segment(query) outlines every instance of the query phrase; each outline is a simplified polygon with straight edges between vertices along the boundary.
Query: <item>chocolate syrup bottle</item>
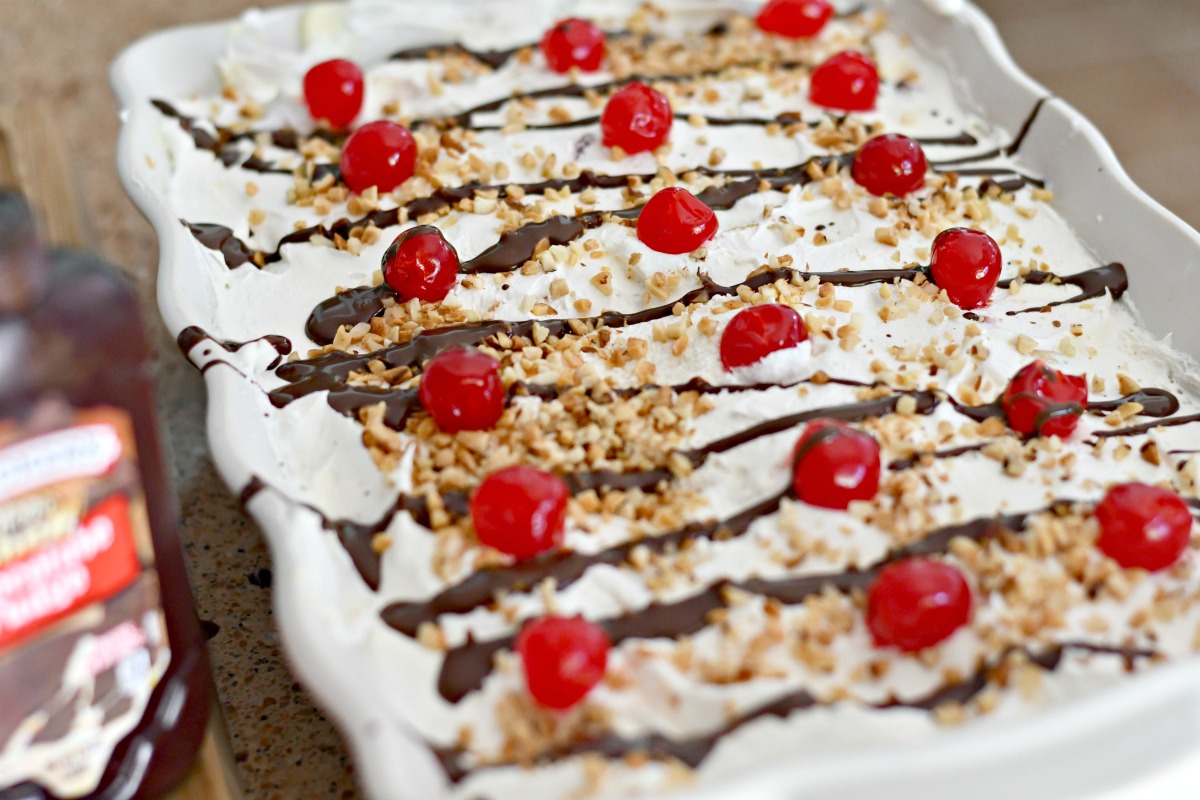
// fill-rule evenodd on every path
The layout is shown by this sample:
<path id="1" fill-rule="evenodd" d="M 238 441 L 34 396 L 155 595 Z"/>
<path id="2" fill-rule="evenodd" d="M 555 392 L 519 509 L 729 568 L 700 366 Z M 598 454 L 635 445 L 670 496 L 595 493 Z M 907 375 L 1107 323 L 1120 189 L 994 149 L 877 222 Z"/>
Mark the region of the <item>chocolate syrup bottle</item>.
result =
<path id="1" fill-rule="evenodd" d="M 19 195 L 0 192 L 0 800 L 99 798 L 110 800 L 160 797 L 179 783 L 194 760 L 205 733 L 211 688 L 203 640 L 193 606 L 176 528 L 177 515 L 158 436 L 149 348 L 133 292 L 112 267 L 86 253 L 44 250 L 35 239 L 31 213 Z"/>

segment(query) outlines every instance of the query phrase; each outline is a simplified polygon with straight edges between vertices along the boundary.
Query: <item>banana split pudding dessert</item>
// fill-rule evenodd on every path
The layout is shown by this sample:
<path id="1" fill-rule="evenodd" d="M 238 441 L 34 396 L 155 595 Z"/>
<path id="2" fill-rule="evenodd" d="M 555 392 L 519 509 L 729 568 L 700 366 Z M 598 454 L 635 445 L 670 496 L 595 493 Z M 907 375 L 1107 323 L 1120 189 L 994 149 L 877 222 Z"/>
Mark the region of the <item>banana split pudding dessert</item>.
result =
<path id="1" fill-rule="evenodd" d="M 238 445 L 266 453 L 241 497 L 261 521 L 283 514 L 312 550 L 294 565 L 319 599 L 320 624 L 379 717 L 422 744 L 396 797 L 618 797 L 713 784 L 767 766 L 890 744 L 931 741 L 993 718 L 1027 718 L 1200 647 L 1200 577 L 1193 540 L 1200 410 L 1183 358 L 1145 332 L 1124 294 L 1142 264 L 1101 263 L 1055 210 L 1054 189 L 1021 159 L 1042 104 L 1018 127 L 1002 127 L 971 110 L 948 67 L 888 25 L 889 2 L 768 1 L 363 3 L 312 6 L 295 43 L 257 11 L 231 26 L 219 66 L 223 93 L 153 99 L 169 163 L 156 165 L 156 191 L 187 234 L 185 270 L 204 306 L 178 339 L 212 384 L 228 380 L 263 438 Z"/>

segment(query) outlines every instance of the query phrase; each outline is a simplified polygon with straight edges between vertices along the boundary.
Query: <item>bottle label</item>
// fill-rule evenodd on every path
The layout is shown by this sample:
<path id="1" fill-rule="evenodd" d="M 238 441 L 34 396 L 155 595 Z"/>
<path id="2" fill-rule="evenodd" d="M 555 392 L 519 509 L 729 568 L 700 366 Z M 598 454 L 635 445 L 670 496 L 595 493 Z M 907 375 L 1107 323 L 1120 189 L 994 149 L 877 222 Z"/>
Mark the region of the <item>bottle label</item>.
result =
<path id="1" fill-rule="evenodd" d="M 62 798 L 80 797 L 96 790 L 116 745 L 140 723 L 152 692 L 166 671 L 170 655 L 131 419 L 126 412 L 111 408 L 74 409 L 49 401 L 22 420 L 0 420 L 0 788 L 31 781 Z"/>

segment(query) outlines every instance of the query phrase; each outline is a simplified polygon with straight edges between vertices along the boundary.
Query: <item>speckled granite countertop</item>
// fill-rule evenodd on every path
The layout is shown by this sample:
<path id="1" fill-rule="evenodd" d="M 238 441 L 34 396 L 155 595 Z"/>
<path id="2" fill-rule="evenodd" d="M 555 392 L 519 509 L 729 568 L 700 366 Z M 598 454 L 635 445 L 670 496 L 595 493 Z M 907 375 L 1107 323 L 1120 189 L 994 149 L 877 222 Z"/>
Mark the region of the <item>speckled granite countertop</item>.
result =
<path id="1" fill-rule="evenodd" d="M 146 33 L 169 26 L 233 16 L 249 5 L 243 0 L 0 0 L 0 102 L 49 101 L 61 120 L 75 170 L 78 194 L 97 248 L 129 274 L 142 295 L 159 344 L 160 408 L 173 462 L 191 578 L 200 615 L 220 628 L 209 644 L 215 676 L 229 726 L 240 778 L 248 798 L 356 797 L 352 768 L 337 733 L 288 672 L 271 614 L 268 551 L 257 530 L 219 480 L 208 457 L 204 431 L 204 388 L 200 377 L 179 354 L 152 307 L 157 249 L 154 234 L 126 197 L 116 177 L 114 158 L 118 125 L 115 102 L 107 86 L 107 66 L 125 45 Z M 1200 223 L 1200 7 L 1194 0 L 1157 0 L 1153 5 L 1122 0 L 1063 0 L 1047 11 L 1043 0 L 978 0 L 997 20 L 1018 61 L 1101 125 L 1138 183 L 1194 225 Z M 1145 125 L 1147 119 L 1170 119 L 1172 124 Z"/>

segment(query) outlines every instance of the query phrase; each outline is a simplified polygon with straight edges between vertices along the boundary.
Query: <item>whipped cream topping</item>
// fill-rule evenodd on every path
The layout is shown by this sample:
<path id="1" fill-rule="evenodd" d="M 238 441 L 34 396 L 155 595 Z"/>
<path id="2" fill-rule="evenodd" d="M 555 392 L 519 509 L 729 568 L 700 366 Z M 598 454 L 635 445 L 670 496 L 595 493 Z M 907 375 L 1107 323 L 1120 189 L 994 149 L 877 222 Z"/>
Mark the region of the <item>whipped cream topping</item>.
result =
<path id="1" fill-rule="evenodd" d="M 614 795 L 719 781 L 779 759 L 803 760 L 860 747 L 954 736 L 957 724 L 988 725 L 1101 689 L 1137 667 L 1191 653 L 1197 623 L 1195 553 L 1164 575 L 1124 574 L 1090 548 L 1089 509 L 1112 483 L 1135 480 L 1170 486 L 1193 498 L 1200 403 L 1176 374 L 1177 357 L 1140 328 L 1118 280 L 1081 303 L 1078 277 L 1105 267 L 1072 232 L 1021 160 L 1017 135 L 968 112 L 955 95 L 952 72 L 885 25 L 876 11 L 842 15 L 791 55 L 801 66 L 725 70 L 699 80 L 695 92 L 664 82 L 677 115 L 668 152 L 615 159 L 599 142 L 596 105 L 573 91 L 488 104 L 565 85 L 535 51 L 471 71 L 449 55 L 387 57 L 396 50 L 456 42 L 479 53 L 522 46 L 563 15 L 592 16 L 611 31 L 646 24 L 657 40 L 689 40 L 725 21 L 731 36 L 755 37 L 735 16 L 756 10 L 746 2 L 662 3 L 663 19 L 637 19 L 633 0 L 500 3 L 430 4 L 414 26 L 410 7 L 381 1 L 314 5 L 297 33 L 279 29 L 271 12 L 249 12 L 232 28 L 221 69 L 226 97 L 162 98 L 195 127 L 164 113 L 160 129 L 172 162 L 160 196 L 181 221 L 222 227 L 253 260 L 230 267 L 228 256 L 197 238 L 187 266 L 205 276 L 193 323 L 212 336 L 186 338 L 188 356 L 208 373 L 213 400 L 255 420 L 258 438 L 238 444 L 268 492 L 243 495 L 267 527 L 284 520 L 312 551 L 301 569 L 321 592 L 330 648 L 369 654 L 354 675 L 377 690 L 374 710 L 428 742 L 439 757 L 413 767 L 431 797 Z M 685 457 L 654 509 L 654 480 L 642 487 L 651 512 L 594 508 L 578 493 L 564 541 L 580 570 L 533 570 L 515 580 L 451 520 L 406 500 L 470 490 L 497 450 L 555 467 L 536 444 L 484 442 L 470 463 L 436 464 L 438 451 L 462 453 L 471 442 L 428 434 L 419 410 L 391 429 L 369 410 L 344 415 L 322 391 L 279 400 L 315 351 L 385 356 L 433 312 L 452 322 L 545 320 L 661 308 L 709 285 L 736 287 L 765 265 L 781 279 L 647 320 L 581 336 L 575 350 L 525 359 L 494 339 L 473 342 L 505 359 L 505 380 L 543 387 L 603 380 L 620 391 L 697 381 L 730 388 L 664 410 L 646 441 L 587 468 L 632 472 L 629 459 Z M 440 308 L 406 308 L 385 297 L 379 330 L 364 319 L 329 342 L 310 339 L 309 312 L 343 288 L 375 286 L 383 250 L 412 221 L 401 210 L 439 186 L 534 184 L 575 174 L 644 175 L 639 196 L 678 179 L 698 191 L 739 171 L 799 167 L 810 162 L 828 172 L 752 194 L 717 210 L 720 230 L 701 255 L 669 256 L 646 249 L 629 227 L 608 220 L 499 274 L 466 275 Z M 313 168 L 336 163 L 336 144 L 314 145 L 299 86 L 308 66 L 337 55 L 353 55 L 368 75 L 363 120 L 453 118 L 474 130 L 460 151 L 429 126 L 413 126 L 423 150 L 440 150 L 429 170 L 369 208 L 342 197 L 295 202 L 316 182 Z M 857 601 L 874 567 L 910 550 L 948 559 L 969 574 L 977 595 L 972 625 L 920 658 L 873 647 Z M 581 614 L 618 631 L 607 680 L 571 713 L 554 717 L 531 706 L 508 641 L 523 620 L 546 613 Z M 786 498 L 798 420 L 838 410 L 880 440 L 887 472 L 878 499 L 839 513 Z M 1089 380 L 1091 406 L 1072 438 L 1021 443 L 996 420 L 977 422 L 959 408 L 992 402 L 1015 372 L 1034 358 Z M 638 205 L 622 187 L 460 203 L 433 220 L 466 262 L 530 219 L 509 216 L 513 203 L 538 220 Z M 933 234 L 952 223 L 979 226 L 1002 245 L 1005 283 L 985 310 L 964 315 L 911 269 L 927 262 Z M 921 138 L 933 168 L 926 190 L 905 201 L 877 202 L 830 164 L 879 129 Z M 728 374 L 717 354 L 732 302 L 789 302 L 806 318 L 810 341 Z M 840 125 L 806 99 L 807 65 L 850 46 L 870 50 L 884 79 L 877 108 Z M 332 235 L 283 242 L 292 232 L 393 211 L 395 223 L 340 247 Z M 513 397 L 510 429 L 563 420 L 568 400 L 536 393 Z M 477 603 L 454 594 L 475 573 L 494 577 L 496 593 Z M 1140 386 L 1171 392 L 1178 407 L 1123 406 Z M 371 376 L 367 358 L 351 382 L 383 392 L 411 388 Z M 691 534 L 660 548 L 672 532 L 721 521 L 729 535 Z M 870 270 L 909 272 L 856 286 L 843 275 Z M 287 337 L 298 363 L 281 366 L 270 335 Z M 581 83 L 602 88 L 633 70 L 580 75 Z M 301 146 L 269 136 L 228 134 L 294 128 Z M 223 159 L 198 144 L 196 129 L 224 142 Z M 1069 282 L 1037 281 L 1047 270 Z M 588 407 L 597 415 L 625 400 Z"/>

